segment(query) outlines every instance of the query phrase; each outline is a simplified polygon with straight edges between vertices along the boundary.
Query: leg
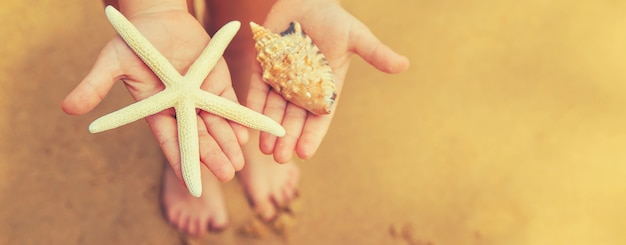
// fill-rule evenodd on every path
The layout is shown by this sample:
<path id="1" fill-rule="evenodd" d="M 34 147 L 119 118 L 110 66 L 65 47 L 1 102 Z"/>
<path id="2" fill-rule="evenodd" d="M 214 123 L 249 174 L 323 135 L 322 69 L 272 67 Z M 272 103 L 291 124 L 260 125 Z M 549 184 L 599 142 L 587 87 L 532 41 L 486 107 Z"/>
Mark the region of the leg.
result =
<path id="1" fill-rule="evenodd" d="M 185 186 L 175 175 L 169 164 L 165 163 L 163 169 L 162 182 L 161 201 L 165 215 L 168 221 L 181 232 L 196 236 L 204 235 L 207 231 L 220 231 L 226 228 L 228 224 L 228 217 L 220 182 L 215 177 L 205 166 L 201 166 L 201 170 L 203 189 L 202 196 L 198 198 L 191 196 Z M 187 0 L 188 7 L 191 14 L 197 17 L 199 21 L 206 22 L 208 18 L 206 16 L 206 9 L 199 0 Z M 116 1 L 114 0 L 104 0 L 107 1 Z"/>
<path id="2" fill-rule="evenodd" d="M 187 234 L 199 236 L 209 231 L 219 231 L 224 229 L 228 223 L 228 218 L 223 196 L 220 187 L 220 183 L 206 167 L 202 166 L 203 195 L 198 199 L 190 195 L 185 186 L 175 175 L 169 164 L 165 163 L 163 167 L 161 200 L 165 215 L 169 222 L 180 231 Z M 196 4 L 197 0 L 187 0 L 190 13 L 197 16 L 201 22 L 207 19 L 204 15 L 206 9 L 202 6 Z M 104 5 L 112 5 L 118 9 L 118 0 L 104 0 Z"/>
<path id="3" fill-rule="evenodd" d="M 230 70 L 234 88 L 240 102 L 244 102 L 250 78 L 251 70 L 251 62 L 255 62 L 256 52 L 250 29 L 249 22 L 254 21 L 261 24 L 274 1 L 265 1 L 247 0 L 231 1 L 207 0 L 208 10 L 208 14 L 210 18 L 210 23 L 207 27 L 208 32 L 212 34 L 229 21 L 235 20 L 239 20 L 242 24 L 241 28 L 227 49 L 224 55 Z"/>
<path id="4" fill-rule="evenodd" d="M 295 197 L 299 178 L 299 170 L 294 163 L 280 164 L 276 163 L 271 156 L 267 156 L 259 151 L 259 132 L 251 132 L 250 139 L 243 149 L 246 160 L 244 167 L 239 173 L 239 179 L 253 208 L 260 216 L 266 220 L 272 219 L 277 214 L 277 207 L 285 207 Z M 218 1 L 209 1 L 209 14 L 212 26 L 208 27 L 210 34 L 227 22 L 235 19 L 242 22 L 242 27 L 224 55 L 230 69 L 234 87 L 240 101 L 244 104 L 251 75 L 251 65 L 255 62 L 256 52 L 248 22 L 253 21 L 262 24 L 274 1 L 241 0 L 237 2 L 216 0 Z"/>

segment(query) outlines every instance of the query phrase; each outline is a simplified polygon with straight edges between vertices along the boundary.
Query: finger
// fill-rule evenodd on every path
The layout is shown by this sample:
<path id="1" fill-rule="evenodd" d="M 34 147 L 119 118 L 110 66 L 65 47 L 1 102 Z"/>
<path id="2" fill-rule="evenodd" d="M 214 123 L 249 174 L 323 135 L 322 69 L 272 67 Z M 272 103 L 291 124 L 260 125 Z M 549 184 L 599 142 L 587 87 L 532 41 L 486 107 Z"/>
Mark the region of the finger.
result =
<path id="1" fill-rule="evenodd" d="M 289 103 L 286 109 L 282 124 L 286 131 L 286 135 L 278 139 L 275 145 L 274 154 L 274 159 L 279 163 L 285 163 L 289 161 L 293 156 L 296 146 L 304 127 L 308 112 L 300 107 L 293 104 Z"/>
<path id="2" fill-rule="evenodd" d="M 249 137 L 249 133 L 248 128 L 240 124 L 233 121 L 228 121 L 229 124 L 236 137 L 238 144 L 242 145 L 246 143 L 248 141 Z M 239 103 L 236 96 L 234 89 L 231 87 L 224 91 L 221 96 L 228 98 L 235 102 Z"/>
<path id="3" fill-rule="evenodd" d="M 409 61 L 407 57 L 400 55 L 384 44 L 362 23 L 356 20 L 356 24 L 351 27 L 350 34 L 350 50 L 356 53 L 373 66 L 382 71 L 388 73 L 398 73 L 407 70 L 409 66 Z"/>
<path id="4" fill-rule="evenodd" d="M 233 166 L 228 158 L 224 153 L 215 139 L 210 136 L 204 123 L 199 120 L 198 124 L 199 144 L 200 156 L 200 160 L 215 176 L 218 180 L 225 182 L 231 180 L 234 176 L 235 170 Z"/>
<path id="5" fill-rule="evenodd" d="M 268 84 L 263 81 L 261 76 L 262 72 L 259 64 L 255 62 L 253 63 L 251 79 L 249 87 L 248 94 L 246 97 L 246 105 L 253 110 L 262 113 L 265 107 L 266 100 L 268 95 L 270 91 Z"/>
<path id="6" fill-rule="evenodd" d="M 263 114 L 264 114 L 275 121 L 282 122 L 285 114 L 285 110 L 287 106 L 287 102 L 282 96 L 275 92 L 270 92 L 267 97 L 267 101 L 264 110 Z M 269 133 L 261 132 L 260 135 L 260 143 L 259 141 L 261 151 L 266 154 L 272 154 L 274 151 L 277 137 Z"/>
<path id="7" fill-rule="evenodd" d="M 180 151 L 178 143 L 177 128 L 177 123 L 172 109 L 170 109 L 153 115 L 146 118 L 146 120 L 162 151 L 165 157 L 169 163 L 178 179 L 182 182 L 183 180 L 181 170 L 181 164 Z"/>
<path id="8" fill-rule="evenodd" d="M 115 53 L 110 43 L 101 51 L 92 68 L 85 78 L 80 83 L 64 100 L 62 103 L 62 108 L 64 112 L 73 115 L 83 114 L 90 111 L 98 105 L 108 93 L 118 78 L 122 76 L 122 69 Z"/>
<path id="9" fill-rule="evenodd" d="M 331 110 L 331 114 L 318 116 L 310 114 L 308 116 L 297 144 L 295 150 L 298 157 L 305 160 L 310 158 L 315 154 L 327 132 L 339 104 L 340 96 L 343 86 L 343 82 L 348 68 L 334 72 L 337 84 L 336 92 L 337 96 Z"/>
<path id="10" fill-rule="evenodd" d="M 252 71 L 251 80 L 249 86 L 248 94 L 246 97 L 246 105 L 254 111 L 261 112 L 267 116 L 278 122 L 282 122 L 282 116 L 287 102 L 276 97 L 278 94 L 272 92 L 270 86 L 261 79 L 262 71 L 259 64 L 253 61 L 252 66 Z M 260 132 L 259 139 L 259 147 L 261 151 L 266 154 L 272 154 L 276 141 L 276 137 L 268 133 Z"/>
<path id="11" fill-rule="evenodd" d="M 328 115 L 320 116 L 310 115 L 306 121 L 301 135 L 296 146 L 296 152 L 299 158 L 304 159 L 309 159 L 315 154 L 327 132 L 333 117 L 335 113 Z"/>
<path id="12" fill-rule="evenodd" d="M 200 116 L 204 122 L 210 136 L 215 140 L 229 160 L 233 167 L 235 171 L 239 171 L 243 167 L 244 163 L 243 153 L 242 152 L 241 147 L 233 130 L 229 122 L 226 120 L 218 116 L 204 112 L 200 112 Z"/>
<path id="13" fill-rule="evenodd" d="M 245 144 L 249 139 L 249 135 L 248 128 L 240 124 L 233 122 L 230 121 L 228 122 L 234 133 L 236 137 L 238 144 L 241 145 Z"/>
<path id="14" fill-rule="evenodd" d="M 270 86 L 261 79 L 262 70 L 257 62 L 253 63 L 251 79 L 247 96 L 246 105 L 254 111 L 261 112 L 267 116 L 278 122 L 282 122 L 282 115 L 287 102 L 275 97 L 279 94 L 272 93 Z M 260 131 L 259 142 L 260 151 L 266 154 L 272 154 L 276 140 L 276 137 L 270 134 Z"/>
<path id="15" fill-rule="evenodd" d="M 207 77 L 201 86 L 202 89 L 204 90 L 223 97 L 238 103 L 236 95 L 234 90 L 232 87 L 230 73 L 225 61 L 222 57 L 218 62 L 215 67 Z M 239 124 L 234 122 L 230 122 L 231 127 L 234 132 L 239 144 L 243 144 L 247 141 L 249 137 L 247 128 Z"/>

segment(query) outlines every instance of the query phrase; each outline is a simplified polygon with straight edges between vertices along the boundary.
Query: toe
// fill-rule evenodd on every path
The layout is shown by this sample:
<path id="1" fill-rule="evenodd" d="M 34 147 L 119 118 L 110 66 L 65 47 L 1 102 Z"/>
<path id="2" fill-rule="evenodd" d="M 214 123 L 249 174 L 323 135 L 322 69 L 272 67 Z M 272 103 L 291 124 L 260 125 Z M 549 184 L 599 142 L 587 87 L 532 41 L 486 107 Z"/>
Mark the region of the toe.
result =
<path id="1" fill-rule="evenodd" d="M 198 220 L 196 219 L 190 218 L 192 219 L 188 219 L 186 233 L 193 236 L 197 236 L 198 232 Z"/>
<path id="2" fill-rule="evenodd" d="M 220 213 L 215 216 L 213 224 L 215 228 L 220 229 L 222 229 L 228 226 L 229 221 L 228 219 L 227 212 L 223 212 L 221 213 Z"/>
<path id="3" fill-rule="evenodd" d="M 180 232 L 188 233 L 188 227 L 189 217 L 186 215 L 182 215 L 173 223 Z"/>
<path id="4" fill-rule="evenodd" d="M 212 232 L 220 232 L 224 230 L 225 230 L 228 225 L 228 220 L 224 217 L 219 217 L 217 216 L 210 220 L 210 224 L 208 226 L 208 230 Z"/>
<path id="5" fill-rule="evenodd" d="M 259 202 L 255 203 L 254 209 L 257 215 L 262 219 L 266 221 L 269 221 L 273 219 L 276 215 L 276 210 L 274 204 L 270 202 L 268 201 Z"/>
<path id="6" fill-rule="evenodd" d="M 285 166 L 290 168 L 287 173 L 287 174 L 281 184 L 277 186 L 277 188 L 274 192 L 274 198 L 279 208 L 283 208 L 289 205 L 289 204 L 294 198 L 297 188 L 299 176 L 298 169 L 292 166 Z"/>
<path id="7" fill-rule="evenodd" d="M 208 232 L 209 230 L 209 218 L 207 217 L 203 217 L 202 219 L 198 221 L 197 232 L 197 236 L 202 236 Z"/>
<path id="8" fill-rule="evenodd" d="M 282 188 L 280 186 L 276 186 L 272 191 L 270 195 L 269 196 L 270 201 L 277 207 L 281 207 L 284 202 L 284 197 L 282 192 Z"/>
<path id="9" fill-rule="evenodd" d="M 175 225 L 176 227 L 179 219 L 179 215 L 180 213 L 178 209 L 170 208 L 171 209 L 167 209 L 166 215 L 169 222 Z"/>
<path id="10" fill-rule="evenodd" d="M 287 206 L 289 202 L 290 202 L 294 199 L 295 191 L 293 187 L 294 186 L 285 186 L 285 188 L 283 188 L 282 195 L 284 196 L 285 202 L 286 200 L 285 206 Z"/>
<path id="11" fill-rule="evenodd" d="M 272 201 L 273 201 L 277 208 L 281 209 L 281 208 L 285 207 L 288 202 L 289 201 L 284 188 L 277 188 L 273 193 L 271 197 Z"/>

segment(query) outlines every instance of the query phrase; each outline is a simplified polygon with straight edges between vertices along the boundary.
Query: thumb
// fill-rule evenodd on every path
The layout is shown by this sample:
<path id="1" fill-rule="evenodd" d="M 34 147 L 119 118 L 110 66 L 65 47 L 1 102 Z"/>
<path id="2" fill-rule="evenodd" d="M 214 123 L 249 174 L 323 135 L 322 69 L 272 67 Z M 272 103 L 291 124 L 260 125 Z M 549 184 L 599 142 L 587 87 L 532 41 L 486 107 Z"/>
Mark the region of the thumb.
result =
<path id="1" fill-rule="evenodd" d="M 64 112 L 68 114 L 75 115 L 83 114 L 89 112 L 99 104 L 108 93 L 111 88 L 116 81 L 122 74 L 120 65 L 113 47 L 109 44 L 101 52 L 92 68 L 85 78 L 80 83 L 64 100 L 61 106 Z"/>
<path id="2" fill-rule="evenodd" d="M 409 66 L 409 62 L 408 58 L 397 53 L 379 40 L 364 24 L 357 20 L 355 20 L 356 24 L 351 27 L 350 34 L 350 45 L 351 51 L 356 53 L 373 66 L 377 68 L 377 69 L 386 73 L 399 73 L 407 70 Z"/>

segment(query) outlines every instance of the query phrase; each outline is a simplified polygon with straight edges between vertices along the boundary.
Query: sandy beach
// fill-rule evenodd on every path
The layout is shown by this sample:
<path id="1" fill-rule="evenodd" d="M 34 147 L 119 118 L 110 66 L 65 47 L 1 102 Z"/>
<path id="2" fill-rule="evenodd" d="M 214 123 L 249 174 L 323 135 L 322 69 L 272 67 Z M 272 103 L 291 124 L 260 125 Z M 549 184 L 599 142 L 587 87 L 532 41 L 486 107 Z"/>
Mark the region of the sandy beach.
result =
<path id="1" fill-rule="evenodd" d="M 394 76 L 381 73 L 355 55 L 334 121 L 318 153 L 308 161 L 296 160 L 302 171 L 299 206 L 283 232 L 266 231 L 261 238 L 241 235 L 240 228 L 250 224 L 254 217 L 236 180 L 224 184 L 231 225 L 225 232 L 192 239 L 176 232 L 163 217 L 159 200 L 162 159 L 160 150 L 144 121 L 99 134 L 89 134 L 87 127 L 94 119 L 133 102 L 120 82 L 94 111 L 82 116 L 68 116 L 59 108 L 63 98 L 86 75 L 103 45 L 116 34 L 105 18 L 101 1 L 7 1 L 0 3 L 0 225 L 0 244 L 409 244 L 414 245 L 507 244 L 626 244 L 626 109 L 626 1 L 485 1 L 344 0 L 344 7 L 369 26 L 382 41 L 411 60 L 409 71 Z"/>

